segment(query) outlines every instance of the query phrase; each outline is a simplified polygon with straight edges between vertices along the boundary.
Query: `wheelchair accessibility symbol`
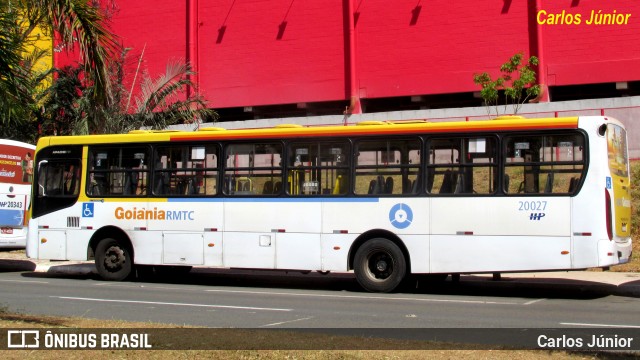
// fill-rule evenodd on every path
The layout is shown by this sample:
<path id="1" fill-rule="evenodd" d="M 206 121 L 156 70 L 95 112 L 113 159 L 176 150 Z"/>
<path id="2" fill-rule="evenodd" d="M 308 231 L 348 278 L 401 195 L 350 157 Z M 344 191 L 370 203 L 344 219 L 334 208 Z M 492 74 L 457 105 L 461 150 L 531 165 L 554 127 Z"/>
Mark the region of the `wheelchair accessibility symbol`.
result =
<path id="1" fill-rule="evenodd" d="M 391 209 L 389 213 L 389 220 L 393 226 L 399 229 L 404 229 L 408 227 L 411 223 L 413 219 L 413 214 L 411 209 L 408 205 L 401 203 L 394 205 Z"/>
<path id="2" fill-rule="evenodd" d="M 83 203 L 82 217 L 94 217 L 94 203 Z"/>

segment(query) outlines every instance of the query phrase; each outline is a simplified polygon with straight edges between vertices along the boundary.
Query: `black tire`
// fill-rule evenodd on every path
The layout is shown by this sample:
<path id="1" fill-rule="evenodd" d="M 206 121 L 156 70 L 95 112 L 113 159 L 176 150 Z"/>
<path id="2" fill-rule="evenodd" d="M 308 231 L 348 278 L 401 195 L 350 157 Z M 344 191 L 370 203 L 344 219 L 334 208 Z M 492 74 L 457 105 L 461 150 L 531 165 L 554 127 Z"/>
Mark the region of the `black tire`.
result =
<path id="1" fill-rule="evenodd" d="M 98 274 L 105 280 L 114 281 L 120 281 L 126 279 L 131 275 L 133 267 L 133 262 L 132 253 L 128 246 L 117 240 L 112 238 L 105 238 L 98 243 L 95 253 L 95 261 Z"/>
<path id="2" fill-rule="evenodd" d="M 357 250 L 354 261 L 354 270 L 356 278 L 361 287 L 370 292 L 390 292 L 397 288 L 405 277 L 407 269 L 406 260 L 400 248 L 390 240 L 382 238 L 376 238 L 366 242 Z"/>

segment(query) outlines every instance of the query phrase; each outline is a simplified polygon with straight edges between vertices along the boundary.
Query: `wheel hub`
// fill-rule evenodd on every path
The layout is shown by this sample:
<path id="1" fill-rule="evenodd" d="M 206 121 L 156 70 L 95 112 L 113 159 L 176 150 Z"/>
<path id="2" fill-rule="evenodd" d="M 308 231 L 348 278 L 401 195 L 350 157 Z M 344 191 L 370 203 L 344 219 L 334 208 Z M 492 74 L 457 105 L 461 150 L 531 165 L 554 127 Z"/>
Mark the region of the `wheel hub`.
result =
<path id="1" fill-rule="evenodd" d="M 120 248 L 116 247 L 112 247 L 107 250 L 107 254 L 105 264 L 106 268 L 115 269 L 120 268 L 125 260 L 124 251 Z"/>
<path id="2" fill-rule="evenodd" d="M 383 260 L 379 260 L 376 265 L 376 269 L 381 272 L 383 272 L 387 270 L 388 266 L 387 262 Z"/>

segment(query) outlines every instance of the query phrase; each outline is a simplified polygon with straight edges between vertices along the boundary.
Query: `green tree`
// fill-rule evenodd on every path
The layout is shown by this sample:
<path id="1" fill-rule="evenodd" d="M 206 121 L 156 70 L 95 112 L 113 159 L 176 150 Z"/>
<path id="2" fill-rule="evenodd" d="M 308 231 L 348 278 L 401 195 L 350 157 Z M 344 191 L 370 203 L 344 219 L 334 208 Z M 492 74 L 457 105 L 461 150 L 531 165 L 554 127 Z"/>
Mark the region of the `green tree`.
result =
<path id="1" fill-rule="evenodd" d="M 139 96 L 135 100 L 135 108 L 129 117 L 126 126 L 127 130 L 145 127 L 156 129 L 163 129 L 170 125 L 200 122 L 204 119 L 213 121 L 217 120 L 217 113 L 207 107 L 207 103 L 201 94 L 197 93 L 197 88 L 191 79 L 195 74 L 188 63 L 175 60 L 169 62 L 166 67 L 165 73 L 154 79 L 144 75 Z M 187 89 L 191 89 L 191 93 L 187 93 Z"/>
<path id="2" fill-rule="evenodd" d="M 532 56 L 523 64 L 523 53 L 518 53 L 512 57 L 500 67 L 501 75 L 494 80 L 489 73 L 474 74 L 473 82 L 481 87 L 480 93 L 487 109 L 489 117 L 495 109 L 495 116 L 500 115 L 500 106 L 503 105 L 503 114 L 506 114 L 508 106 L 511 105 L 513 110 L 512 114 L 517 114 L 522 105 L 527 101 L 540 95 L 541 89 L 540 85 L 536 83 L 536 74 L 533 68 L 538 65 L 538 57 Z M 501 96 L 503 103 L 501 105 Z"/>
<path id="3" fill-rule="evenodd" d="M 160 129 L 172 124 L 216 119 L 217 115 L 213 110 L 207 108 L 204 98 L 197 94 L 195 85 L 191 80 L 193 73 L 189 65 L 176 62 L 169 63 L 166 73 L 154 80 L 144 77 L 138 98 L 134 102 L 135 106 L 130 106 L 131 92 L 123 88 L 125 51 L 118 43 L 116 37 L 109 32 L 106 26 L 107 13 L 100 5 L 112 6 L 112 1 L 80 0 L 0 0 L 0 40 L 0 89 L 8 95 L 0 99 L 0 136 L 26 141 L 35 140 L 36 134 L 56 135 L 106 133 L 119 133 L 142 127 Z M 30 59 L 41 53 L 36 49 L 33 54 L 25 55 L 37 27 L 57 36 L 58 42 L 57 51 L 72 50 L 79 54 L 80 66 L 54 70 L 57 76 L 49 88 L 44 88 L 41 81 L 49 74 L 36 72 Z"/>
<path id="4" fill-rule="evenodd" d="M 43 110 L 40 121 L 40 130 L 43 134 L 54 135 L 71 135 L 77 132 L 74 130 L 79 119 L 83 118 L 84 108 L 84 104 L 80 101 L 88 90 L 81 79 L 82 67 L 77 67 L 67 66 L 61 69 L 55 69 L 56 76 L 56 80 L 41 94 L 39 99 L 43 105 Z"/>
<path id="5" fill-rule="evenodd" d="M 108 78 L 108 61 L 112 53 L 117 53 L 118 45 L 115 37 L 104 27 L 105 15 L 96 2 L 88 0 L 0 0 L 0 88 L 7 96 L 0 100 L 0 123 L 3 129 L 1 136 L 27 141 L 35 139 L 35 132 L 30 135 L 16 133 L 13 129 L 35 129 L 40 118 L 41 106 L 36 99 L 41 97 L 43 74 L 35 72 L 29 59 L 41 56 L 41 50 L 34 48 L 33 53 L 27 54 L 34 37 L 33 32 L 38 28 L 50 34 L 57 32 L 61 47 L 71 49 L 77 46 L 84 74 L 84 81 L 92 87 L 92 102 L 108 107 L 112 99 L 110 85 Z"/>
<path id="6" fill-rule="evenodd" d="M 93 92 L 94 100 L 107 105 L 111 99 L 109 76 L 109 58 L 116 56 L 121 49 L 116 36 L 106 28 L 107 16 L 100 6 L 100 1 L 88 0 L 20 0 L 24 5 L 24 15 L 29 25 L 25 31 L 25 36 L 29 36 L 37 26 L 43 29 L 50 29 L 54 31 L 59 42 L 58 46 L 65 49 L 78 50 L 86 81 L 92 83 L 95 88 Z"/>
<path id="7" fill-rule="evenodd" d="M 110 78 L 113 102 L 107 107 L 92 102 L 92 87 L 84 85 L 81 79 L 82 69 L 69 67 L 58 71 L 57 81 L 44 93 L 45 102 L 43 118 L 43 127 L 48 134 L 71 135 L 107 133 L 125 133 L 131 130 L 140 128 L 163 129 L 170 125 L 177 124 L 198 122 L 202 120 L 213 121 L 217 119 L 216 111 L 208 108 L 206 102 L 202 96 L 194 92 L 187 94 L 187 88 L 195 89 L 195 84 L 190 80 L 193 73 L 189 65 L 178 61 L 169 62 L 165 73 L 153 79 L 145 75 L 139 87 L 138 95 L 131 101 L 132 94 L 122 85 L 125 77 L 124 66 L 127 51 L 123 51 L 122 55 L 118 60 L 111 63 Z"/>
<path id="8" fill-rule="evenodd" d="M 26 42 L 22 36 L 19 14 L 15 11 L 10 10 L 0 13 L 0 91 L 3 95 L 0 100 L 0 137 L 33 142 L 33 131 L 24 120 L 32 118 L 35 107 L 33 95 L 44 77 L 42 73 L 33 70 L 33 64 L 46 53 L 36 50 L 27 54 L 28 38 Z"/>

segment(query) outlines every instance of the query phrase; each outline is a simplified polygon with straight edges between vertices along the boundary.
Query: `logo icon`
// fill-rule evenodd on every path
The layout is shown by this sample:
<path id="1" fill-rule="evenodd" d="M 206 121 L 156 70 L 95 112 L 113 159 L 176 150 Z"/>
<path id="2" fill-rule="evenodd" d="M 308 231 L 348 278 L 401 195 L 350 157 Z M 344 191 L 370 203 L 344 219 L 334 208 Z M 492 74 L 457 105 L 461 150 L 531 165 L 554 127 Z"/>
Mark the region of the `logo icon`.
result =
<path id="1" fill-rule="evenodd" d="M 83 203 L 82 217 L 94 217 L 94 203 Z"/>
<path id="2" fill-rule="evenodd" d="M 547 215 L 544 213 L 531 213 L 529 219 L 532 220 L 538 220 L 536 221 L 543 220 L 541 219 Z"/>
<path id="3" fill-rule="evenodd" d="M 9 330 L 7 334 L 8 342 L 8 348 L 39 348 L 39 330 Z"/>
<path id="4" fill-rule="evenodd" d="M 612 189 L 612 178 L 607 176 L 606 179 L 606 188 L 608 189 Z"/>
<path id="5" fill-rule="evenodd" d="M 393 226 L 399 229 L 404 229 L 411 225 L 413 218 L 413 214 L 411 208 L 407 205 L 402 203 L 398 203 L 392 207 L 389 213 L 389 220 Z"/>

